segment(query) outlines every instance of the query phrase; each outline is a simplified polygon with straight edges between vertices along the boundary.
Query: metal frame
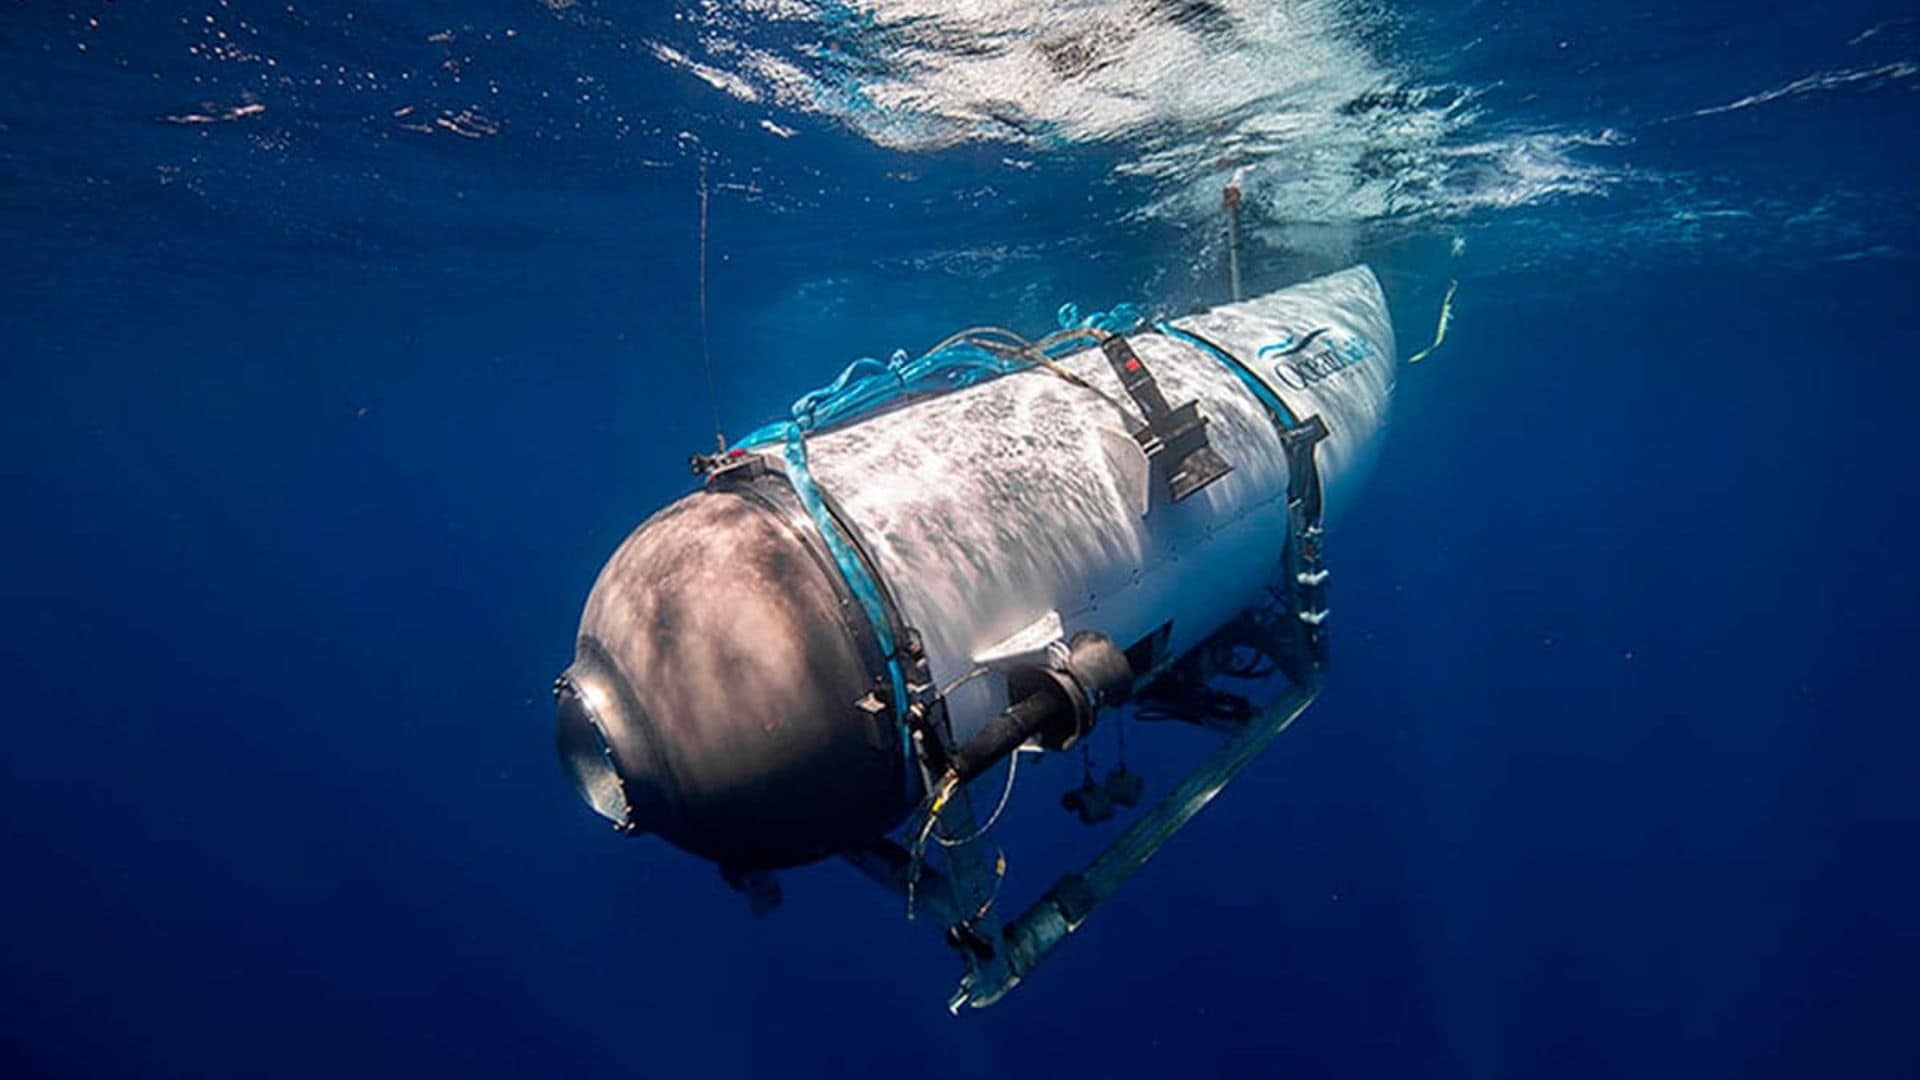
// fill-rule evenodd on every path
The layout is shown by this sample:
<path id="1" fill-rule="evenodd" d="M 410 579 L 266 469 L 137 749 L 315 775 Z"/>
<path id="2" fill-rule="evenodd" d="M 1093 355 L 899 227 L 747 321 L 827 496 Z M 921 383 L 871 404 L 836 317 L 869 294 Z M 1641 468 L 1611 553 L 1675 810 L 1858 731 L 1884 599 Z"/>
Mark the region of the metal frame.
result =
<path id="1" fill-rule="evenodd" d="M 914 904 L 941 923 L 949 945 L 959 953 L 967 969 L 948 1002 L 950 1011 L 991 1005 L 1015 987 L 1153 855 L 1211 801 L 1314 702 L 1321 689 L 1317 668 L 1307 665 L 1308 680 L 1289 689 L 1255 715 L 1178 785 L 1077 872 L 1066 874 L 1011 922 L 1002 923 L 991 904 L 999 881 L 980 840 L 948 849 L 945 870 L 922 866 L 915 882 L 909 852 L 886 839 L 845 856 L 856 868 L 903 897 L 911 893 Z M 950 835 L 971 835 L 976 825 L 966 798 L 956 798 L 942 814 L 941 828 Z"/>
<path id="2" fill-rule="evenodd" d="M 1001 920 L 995 905 L 1004 867 L 978 830 L 966 790 L 937 808 L 939 835 L 973 839 L 944 849 L 943 869 L 922 864 L 920 856 L 885 838 L 844 855 L 860 871 L 907 900 L 909 918 L 922 908 L 939 921 L 966 970 L 948 1001 L 949 1011 L 990 1006 L 1009 993 L 1304 712 L 1319 697 L 1326 657 L 1322 508 L 1315 448 L 1328 431 L 1317 416 L 1304 423 L 1281 428 L 1290 465 L 1289 536 L 1279 561 L 1287 630 L 1274 645 L 1276 666 L 1290 681 L 1287 689 L 1229 732 L 1227 741 L 1078 871 L 1064 875 L 1011 921 Z M 1144 686 L 1166 672 L 1165 662 L 1137 681 Z"/>

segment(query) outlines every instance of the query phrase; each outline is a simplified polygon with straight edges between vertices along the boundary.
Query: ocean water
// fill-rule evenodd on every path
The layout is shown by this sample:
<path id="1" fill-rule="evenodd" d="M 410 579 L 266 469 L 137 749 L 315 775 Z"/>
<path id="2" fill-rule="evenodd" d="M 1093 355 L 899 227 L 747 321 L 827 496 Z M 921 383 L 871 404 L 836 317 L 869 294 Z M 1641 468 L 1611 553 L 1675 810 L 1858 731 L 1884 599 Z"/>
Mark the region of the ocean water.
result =
<path id="1" fill-rule="evenodd" d="M 1920 640 L 1915 419 L 1920 393 L 1920 22 L 1907 4 L 1381 4 L 1332 0 L 754 0 L 640 4 L 521 0 L 435 5 L 15 3 L 0 17 L 0 798 L 0 1073 L 9 1076 L 636 1075 L 1704 1077 L 1920 1075 L 1909 1015 L 1920 1001 Z M 1223 187 L 1244 189 L 1251 291 L 1365 260 L 1386 284 L 1404 355 L 1429 340 L 1449 281 L 1459 285 L 1445 345 L 1403 372 L 1377 470 L 1333 536 L 1335 665 L 1322 701 L 1027 983 L 991 1011 L 946 1015 L 957 965 L 931 929 L 839 864 L 786 874 L 783 908 L 757 920 L 709 867 L 658 842 L 616 837 L 578 803 L 553 761 L 549 681 L 568 660 L 580 605 L 603 558 L 647 513 L 691 489 L 684 459 L 713 442 L 698 318 L 701 166 L 707 171 L 710 344 L 721 424 L 743 434 L 844 365 L 986 321 L 1043 333 L 1064 301 L 1176 311 L 1225 298 Z M 1014 878 L 1087 841 L 1054 803 L 1079 777 L 1071 761 L 1025 772 L 999 836 Z M 1136 751 L 1151 794 L 1178 779 L 1174 732 Z"/>

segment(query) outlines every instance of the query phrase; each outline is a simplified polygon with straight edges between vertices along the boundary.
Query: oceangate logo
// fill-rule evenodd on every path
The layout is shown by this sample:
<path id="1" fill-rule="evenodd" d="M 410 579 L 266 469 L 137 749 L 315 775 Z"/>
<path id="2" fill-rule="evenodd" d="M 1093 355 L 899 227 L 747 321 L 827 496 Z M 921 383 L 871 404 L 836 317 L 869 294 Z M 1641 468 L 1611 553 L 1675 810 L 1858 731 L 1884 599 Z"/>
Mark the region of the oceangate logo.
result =
<path id="1" fill-rule="evenodd" d="M 1261 347 L 1257 354 L 1263 358 L 1277 354 L 1288 357 L 1274 365 L 1275 375 L 1288 387 L 1300 390 L 1362 363 L 1371 356 L 1371 349 L 1365 340 L 1356 336 L 1344 336 L 1331 342 L 1315 342 L 1320 333 L 1314 332 L 1296 344 L 1292 339 Z"/>

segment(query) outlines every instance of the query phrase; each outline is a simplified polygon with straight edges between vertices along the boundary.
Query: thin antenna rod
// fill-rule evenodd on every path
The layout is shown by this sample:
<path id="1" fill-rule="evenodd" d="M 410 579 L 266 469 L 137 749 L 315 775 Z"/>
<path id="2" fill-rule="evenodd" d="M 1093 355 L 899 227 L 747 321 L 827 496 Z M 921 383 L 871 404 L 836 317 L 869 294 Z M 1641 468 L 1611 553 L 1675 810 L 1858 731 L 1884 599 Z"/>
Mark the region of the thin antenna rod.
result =
<path id="1" fill-rule="evenodd" d="M 1230 182 L 1225 188 L 1223 194 L 1223 207 L 1227 214 L 1229 288 L 1231 299 L 1236 303 L 1243 299 L 1240 262 L 1242 194 L 1237 182 Z"/>
<path id="2" fill-rule="evenodd" d="M 699 263 L 698 278 L 699 288 L 698 307 L 702 362 L 714 427 L 717 453 L 725 453 L 726 443 L 719 415 L 717 393 L 710 353 L 707 293 L 707 249 L 709 194 L 705 153 L 702 146 L 699 158 Z"/>

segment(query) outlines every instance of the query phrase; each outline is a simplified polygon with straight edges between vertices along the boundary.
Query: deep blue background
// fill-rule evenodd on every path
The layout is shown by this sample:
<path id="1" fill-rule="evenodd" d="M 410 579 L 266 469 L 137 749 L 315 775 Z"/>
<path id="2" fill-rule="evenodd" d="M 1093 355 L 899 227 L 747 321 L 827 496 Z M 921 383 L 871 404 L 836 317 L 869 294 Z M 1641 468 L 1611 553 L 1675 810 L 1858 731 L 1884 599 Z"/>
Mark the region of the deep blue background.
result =
<path id="1" fill-rule="evenodd" d="M 1920 1059 L 1907 1027 L 1920 994 L 1915 524 L 1917 105 L 1911 81 L 1843 86 L 1683 125 L 1660 120 L 1821 71 L 1919 56 L 1909 22 L 1842 49 L 1899 10 L 1820 8 L 1754 19 L 1717 9 L 1546 18 L 1487 4 L 1413 20 L 1397 43 L 1466 82 L 1505 86 L 1488 124 L 1595 115 L 1634 133 L 1634 165 L 1672 179 L 1601 199 L 1552 201 L 1367 236 L 1411 351 L 1450 275 L 1464 282 L 1447 347 L 1401 376 L 1396 422 L 1367 491 L 1335 535 L 1338 667 L 1322 703 L 1028 984 L 994 1010 L 951 1020 L 941 1006 L 956 967 L 929 931 L 838 865 L 791 874 L 782 911 L 756 922 L 710 869 L 657 843 L 618 840 L 579 807 L 552 762 L 548 693 L 598 563 L 646 512 L 688 489 L 683 457 L 710 439 L 693 315 L 694 159 L 677 131 L 699 129 L 715 169 L 713 324 L 725 420 L 743 431 L 845 361 L 989 320 L 1040 330 L 1059 300 L 1185 303 L 1206 287 L 1190 231 L 1121 221 L 1106 169 L 1125 148 L 1067 149 L 1016 176 L 985 148 L 907 160 L 817 122 L 777 145 L 695 85 L 533 5 L 502 4 L 475 19 L 523 27 L 502 138 L 408 142 L 370 135 L 434 26 L 326 11 L 297 26 L 256 15 L 288 64 L 379 67 L 388 102 L 325 88 L 290 102 L 292 147 L 244 141 L 235 126 L 164 123 L 202 95 L 173 35 L 186 10 L 117 4 L 85 53 L 69 14 L 16 5 L 0 27 L 0 678 L 8 721 L 0 765 L 0 1070 L 8 1075 L 773 1074 L 1516 1076 L 1915 1076 Z M 1026 779 L 1001 839 L 1035 879 L 1072 836 L 1049 804 L 1077 775 L 1051 764 Z M 575 116 L 533 92 L 601 72 L 588 117 L 633 117 L 635 139 L 550 142 Z M 1839 223 L 1797 234 L 1784 218 L 1831 195 Z M 1256 256 L 1255 284 L 1284 284 L 1297 258 Z M 669 31 L 666 11 L 624 15 L 627 36 Z M 1690 196 L 1747 217 L 1683 216 Z"/>

